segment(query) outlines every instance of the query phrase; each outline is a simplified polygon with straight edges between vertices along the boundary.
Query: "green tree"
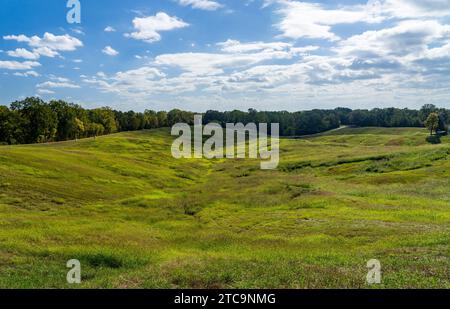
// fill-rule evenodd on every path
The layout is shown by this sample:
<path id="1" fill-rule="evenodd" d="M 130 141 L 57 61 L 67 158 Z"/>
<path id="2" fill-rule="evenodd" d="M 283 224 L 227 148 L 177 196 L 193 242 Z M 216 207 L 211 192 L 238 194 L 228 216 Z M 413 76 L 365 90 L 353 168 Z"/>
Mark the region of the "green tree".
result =
<path id="1" fill-rule="evenodd" d="M 12 112 L 5 106 L 0 106 L 0 144 L 13 144 L 14 138 L 13 136 L 14 132 L 14 125 L 13 121 Z"/>
<path id="2" fill-rule="evenodd" d="M 104 129 L 103 125 L 96 123 L 90 123 L 86 125 L 85 130 L 90 137 L 95 137 L 100 136 L 104 134 Z"/>
<path id="3" fill-rule="evenodd" d="M 22 101 L 17 101 L 11 104 L 11 109 L 19 113 L 19 114 L 23 119 L 21 131 L 24 137 L 24 143 L 36 143 L 51 141 L 55 138 L 57 131 L 58 119 L 57 115 L 50 107 L 50 106 L 38 98 L 27 98 Z"/>
<path id="4" fill-rule="evenodd" d="M 431 104 L 426 104 L 420 109 L 419 114 L 419 116 L 422 122 L 426 121 L 427 117 L 432 113 L 437 111 L 437 107 L 435 105 Z"/>
<path id="5" fill-rule="evenodd" d="M 51 101 L 49 104 L 50 108 L 57 114 L 58 121 L 57 132 L 57 140 L 61 141 L 66 140 L 72 139 L 76 137 L 76 127 L 75 122 L 76 114 L 76 110 L 74 106 L 70 104 L 60 100 L 58 101 Z"/>
<path id="6" fill-rule="evenodd" d="M 149 129 L 158 128 L 159 126 L 157 114 L 155 111 L 150 110 L 146 110 L 144 114 L 144 127 L 145 129 Z"/>
<path id="7" fill-rule="evenodd" d="M 433 131 L 437 131 L 437 130 L 439 126 L 439 116 L 437 113 L 433 112 L 428 116 L 428 117 L 425 122 L 425 126 L 430 130 L 430 135 L 433 135 Z"/>
<path id="8" fill-rule="evenodd" d="M 161 127 L 167 127 L 168 125 L 167 112 L 163 111 L 159 111 L 157 114 L 158 122 L 158 126 Z"/>
<path id="9" fill-rule="evenodd" d="M 76 139 L 77 139 L 81 137 L 85 131 L 85 126 L 83 122 L 80 119 L 76 118 L 75 117 L 74 122 L 75 131 Z"/>
<path id="10" fill-rule="evenodd" d="M 104 133 L 107 134 L 114 133 L 118 131 L 117 125 L 115 117 L 115 114 L 113 110 L 107 107 L 103 108 L 102 108 L 91 110 L 90 113 L 90 117 L 92 122 L 101 124 L 104 128 Z"/>

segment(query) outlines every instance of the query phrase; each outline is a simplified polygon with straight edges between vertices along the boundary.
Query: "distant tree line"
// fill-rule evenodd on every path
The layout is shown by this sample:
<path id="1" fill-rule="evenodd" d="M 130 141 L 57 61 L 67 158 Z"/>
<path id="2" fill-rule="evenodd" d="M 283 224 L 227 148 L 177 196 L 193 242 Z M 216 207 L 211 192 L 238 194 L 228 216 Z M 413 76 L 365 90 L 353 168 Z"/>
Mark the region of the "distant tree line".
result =
<path id="1" fill-rule="evenodd" d="M 193 124 L 194 113 L 175 109 L 168 112 L 147 110 L 143 113 L 131 111 L 127 112 L 117 111 L 107 107 L 92 109 L 85 109 L 78 105 L 59 100 L 45 102 L 39 98 L 27 98 L 23 100 L 11 103 L 9 107 L 0 106 L 0 144 L 25 144 L 72 140 L 82 138 L 99 136 L 124 131 L 132 131 L 168 127 L 180 122 Z M 278 112 L 268 112 L 251 109 L 246 112 L 236 110 L 228 112 L 208 111 L 202 115 L 204 123 L 216 122 L 222 125 L 229 123 L 279 123 L 281 136 L 298 136 L 318 133 L 337 128 L 341 125 L 387 127 L 423 127 L 429 115 L 435 112 L 438 116 L 438 130 L 447 131 L 447 126 L 450 122 L 450 110 L 437 108 L 433 105 L 426 105 L 419 110 L 401 109 L 391 108 L 367 110 L 353 110 L 345 108 L 339 108 L 332 110 L 318 110 L 295 112 L 282 111 Z"/>
<path id="2" fill-rule="evenodd" d="M 389 108 L 381 109 L 377 108 L 370 110 L 352 110 L 344 108 L 340 108 L 334 109 L 339 116 L 342 125 L 347 125 L 365 127 L 423 127 L 428 116 L 432 113 L 437 113 L 439 116 L 439 129 L 446 130 L 446 124 L 450 124 L 450 110 L 441 108 L 441 110 L 432 104 L 428 104 L 423 106 L 420 110 Z"/>
<path id="3" fill-rule="evenodd" d="M 115 111 L 108 107 L 93 109 L 85 109 L 78 105 L 61 101 L 51 101 L 47 103 L 38 98 L 28 98 L 24 100 L 13 102 L 9 108 L 5 106 L 0 106 L 0 144 L 25 144 L 72 140 L 80 138 L 93 137 L 124 131 L 158 128 L 168 126 L 167 117 L 167 112 L 162 112 L 146 111 L 145 113 L 125 112 Z"/>
<path id="4" fill-rule="evenodd" d="M 203 118 L 205 123 L 217 122 L 224 126 L 227 123 L 245 122 L 264 123 L 280 123 L 280 134 L 283 136 L 297 136 L 314 134 L 337 128 L 342 125 L 364 127 L 424 127 L 426 120 L 430 114 L 435 113 L 438 115 L 438 127 L 436 131 L 447 131 L 450 123 L 450 110 L 441 108 L 440 109 L 433 105 L 425 105 L 419 110 L 391 108 L 366 110 L 353 110 L 346 108 L 337 108 L 333 110 L 318 110 L 294 112 L 273 112 L 257 111 L 251 108 L 248 112 L 236 111 L 229 112 L 207 111 Z"/>

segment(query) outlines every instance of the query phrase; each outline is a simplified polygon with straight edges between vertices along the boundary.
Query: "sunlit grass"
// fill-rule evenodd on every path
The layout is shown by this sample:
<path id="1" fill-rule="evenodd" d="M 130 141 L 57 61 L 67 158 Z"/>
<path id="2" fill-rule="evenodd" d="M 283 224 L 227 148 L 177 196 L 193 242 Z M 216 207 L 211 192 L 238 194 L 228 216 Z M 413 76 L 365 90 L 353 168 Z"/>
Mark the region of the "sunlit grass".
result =
<path id="1" fill-rule="evenodd" d="M 174 160 L 170 153 L 171 138 L 167 129 L 119 134 L 97 138 L 56 144 L 0 147 L 0 287 L 9 288 L 51 287 L 74 288 L 66 283 L 66 261 L 78 258 L 82 265 L 82 287 L 169 288 L 366 288 L 366 261 L 379 258 L 383 267 L 383 288 L 436 287 L 449 288 L 450 218 L 450 138 L 443 138 L 442 145 L 430 145 L 425 142 L 426 130 L 415 129 L 347 128 L 306 139 L 282 139 L 280 169 L 276 171 L 261 171 L 258 160 Z"/>

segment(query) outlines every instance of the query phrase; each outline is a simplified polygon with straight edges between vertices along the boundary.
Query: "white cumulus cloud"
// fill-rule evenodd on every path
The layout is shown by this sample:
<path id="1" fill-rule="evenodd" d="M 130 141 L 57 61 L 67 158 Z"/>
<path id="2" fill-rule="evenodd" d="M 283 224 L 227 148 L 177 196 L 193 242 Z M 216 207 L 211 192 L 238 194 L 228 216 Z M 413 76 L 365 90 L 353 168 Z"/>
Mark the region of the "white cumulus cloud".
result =
<path id="1" fill-rule="evenodd" d="M 27 77 L 38 77 L 41 75 L 35 71 L 31 70 L 32 71 L 20 72 L 16 72 L 13 74 L 14 76 Z"/>
<path id="2" fill-rule="evenodd" d="M 111 26 L 107 26 L 104 30 L 106 32 L 114 32 L 117 30 L 115 28 Z"/>
<path id="3" fill-rule="evenodd" d="M 80 86 L 67 81 L 68 82 L 62 82 L 50 81 L 46 81 L 48 82 L 41 83 L 35 86 L 38 88 L 71 88 L 76 89 L 80 88 Z"/>
<path id="4" fill-rule="evenodd" d="M 197 9 L 213 11 L 223 7 L 223 5 L 216 1 L 206 0 L 179 0 L 179 4 L 183 6 L 190 6 L 193 8 Z"/>
<path id="5" fill-rule="evenodd" d="M 352 24 L 360 22 L 371 23 L 379 23 L 385 19 L 380 15 L 373 11 L 373 4 L 333 8 L 326 7 L 324 4 L 307 2 L 280 0 L 271 0 L 266 2 L 266 6 L 273 3 L 280 5 L 276 12 L 281 16 L 281 21 L 275 25 L 282 33 L 284 37 L 296 39 L 305 38 L 324 39 L 334 41 L 339 39 L 339 36 L 332 32 L 332 26 L 342 24 Z"/>
<path id="6" fill-rule="evenodd" d="M 0 69 L 17 70 L 30 70 L 35 67 L 41 66 L 42 65 L 38 62 L 34 61 L 26 61 L 22 62 L 14 61 L 0 61 Z"/>
<path id="7" fill-rule="evenodd" d="M 49 94 L 54 94 L 55 92 L 51 90 L 45 89 L 38 89 L 37 92 L 42 95 Z"/>
<path id="8" fill-rule="evenodd" d="M 105 54 L 111 56 L 116 56 L 120 53 L 114 49 L 111 46 L 107 46 L 101 51 Z"/>
<path id="9" fill-rule="evenodd" d="M 450 16 L 450 0 L 368 0 L 366 4 L 346 5 L 341 5 L 315 2 L 308 2 L 293 0 L 265 0 L 263 8 L 274 4 L 277 6 L 276 12 L 282 17 L 275 25 L 280 31 L 284 37 L 295 39 L 305 38 L 322 39 L 333 41 L 337 41 L 341 38 L 333 32 L 333 27 L 337 25 L 361 23 L 374 24 L 380 23 L 389 20 L 440 18 Z"/>
<path id="10" fill-rule="evenodd" d="M 43 37 L 35 36 L 29 37 L 23 34 L 19 35 L 9 35 L 2 37 L 6 40 L 11 40 L 16 41 L 20 43 L 26 43 L 32 50 L 31 52 L 27 52 L 23 49 L 15 49 L 17 50 L 10 53 L 16 57 L 21 56 L 26 59 L 36 59 L 42 56 L 50 57 L 54 57 L 58 55 L 60 51 L 67 52 L 71 51 L 75 51 L 78 47 L 82 47 L 83 43 L 78 39 L 69 35 L 62 35 L 58 36 L 51 33 L 46 32 Z M 29 58 L 34 57 L 36 58 Z"/>
<path id="11" fill-rule="evenodd" d="M 159 32 L 166 31 L 188 27 L 190 25 L 179 18 L 170 16 L 163 12 L 158 12 L 155 16 L 143 17 L 137 17 L 133 20 L 133 24 L 136 31 L 125 35 L 127 37 L 128 37 L 150 43 L 156 42 L 161 40 L 161 36 Z"/>
<path id="12" fill-rule="evenodd" d="M 32 52 L 23 48 L 17 48 L 16 50 L 12 51 L 12 50 L 7 52 L 8 55 L 12 57 L 28 59 L 29 60 L 36 60 L 40 58 L 40 54 L 35 52 Z"/>

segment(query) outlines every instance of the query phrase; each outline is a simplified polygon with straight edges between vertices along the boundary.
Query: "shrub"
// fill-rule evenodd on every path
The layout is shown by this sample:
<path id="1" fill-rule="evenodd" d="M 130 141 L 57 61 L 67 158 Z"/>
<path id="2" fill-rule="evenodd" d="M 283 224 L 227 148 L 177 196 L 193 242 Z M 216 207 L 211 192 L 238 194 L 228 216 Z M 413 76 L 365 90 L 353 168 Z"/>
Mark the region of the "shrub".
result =
<path id="1" fill-rule="evenodd" d="M 428 136 L 426 139 L 427 142 L 431 144 L 439 144 L 441 143 L 440 136 L 436 135 L 431 135 L 433 136 Z"/>

